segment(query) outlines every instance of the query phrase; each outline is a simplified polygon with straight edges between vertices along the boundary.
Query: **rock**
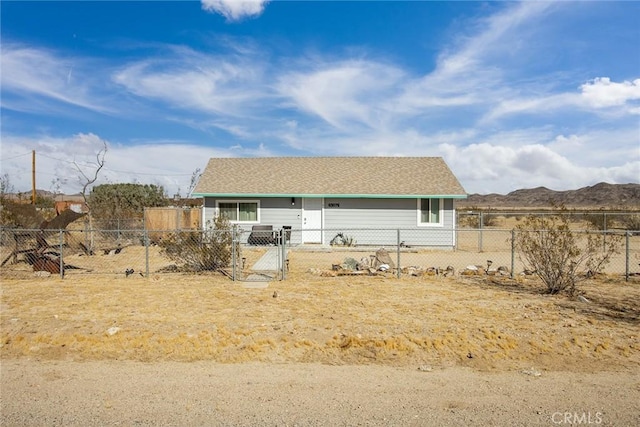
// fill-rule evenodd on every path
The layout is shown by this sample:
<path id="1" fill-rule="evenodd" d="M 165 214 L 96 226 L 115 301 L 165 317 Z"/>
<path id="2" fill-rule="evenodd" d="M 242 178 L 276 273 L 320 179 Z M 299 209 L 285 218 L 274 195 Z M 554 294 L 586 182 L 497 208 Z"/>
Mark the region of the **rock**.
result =
<path id="1" fill-rule="evenodd" d="M 382 248 L 378 249 L 375 254 L 374 267 L 378 267 L 383 264 L 387 264 L 390 268 L 394 268 L 396 266 L 391 258 L 391 257 L 386 249 Z"/>
<path id="2" fill-rule="evenodd" d="M 48 271 L 35 271 L 34 274 L 35 277 L 50 277 L 51 275 L 52 274 Z"/>
<path id="3" fill-rule="evenodd" d="M 431 267 L 427 269 L 424 274 L 426 275 L 433 276 L 438 276 L 439 274 L 440 269 L 435 267 Z"/>
<path id="4" fill-rule="evenodd" d="M 521 371 L 522 374 L 538 377 L 542 375 L 541 372 L 533 368 L 529 368 L 531 369 L 526 369 Z"/>
<path id="5" fill-rule="evenodd" d="M 432 372 L 433 370 L 433 368 L 429 365 L 420 365 L 418 368 L 419 371 L 424 372 Z"/>
<path id="6" fill-rule="evenodd" d="M 358 263 L 356 267 L 358 271 L 364 271 L 368 270 L 370 266 L 370 262 L 368 257 L 362 257 Z"/>
<path id="7" fill-rule="evenodd" d="M 109 327 L 111 328 L 107 329 L 107 334 L 110 336 L 112 336 L 119 332 L 122 329 L 118 327 Z"/>
<path id="8" fill-rule="evenodd" d="M 345 259 L 341 266 L 342 266 L 343 269 L 350 270 L 357 270 L 358 262 L 353 258 L 349 257 Z"/>
<path id="9" fill-rule="evenodd" d="M 499 266 L 496 270 L 502 274 L 506 273 L 507 274 L 508 274 L 510 273 L 510 269 L 506 266 Z"/>

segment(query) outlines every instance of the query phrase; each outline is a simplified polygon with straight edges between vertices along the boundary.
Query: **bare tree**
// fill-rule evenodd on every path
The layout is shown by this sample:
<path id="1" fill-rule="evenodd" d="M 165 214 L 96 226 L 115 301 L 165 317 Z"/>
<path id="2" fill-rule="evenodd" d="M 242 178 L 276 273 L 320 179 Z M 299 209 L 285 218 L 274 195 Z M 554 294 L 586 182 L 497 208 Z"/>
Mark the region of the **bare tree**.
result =
<path id="1" fill-rule="evenodd" d="M 187 191 L 187 197 L 190 197 L 202 174 L 201 170 L 200 168 L 196 168 L 192 174 L 190 181 L 190 184 Z"/>
<path id="2" fill-rule="evenodd" d="M 73 162 L 80 175 L 79 179 L 81 184 L 83 185 L 82 189 L 81 194 L 85 203 L 89 209 L 89 214 L 91 210 L 90 205 L 87 196 L 87 190 L 89 186 L 93 184 L 97 181 L 99 174 L 105 163 L 105 158 L 107 151 L 107 145 L 105 141 L 101 141 L 103 142 L 103 146 L 96 154 L 96 162 L 92 166 L 92 170 L 90 173 L 86 173 L 75 160 Z"/>
<path id="3" fill-rule="evenodd" d="M 3 198 L 14 191 L 13 186 L 10 181 L 10 176 L 6 173 L 0 176 L 0 198 Z"/>
<path id="4" fill-rule="evenodd" d="M 73 162 L 80 175 L 79 178 L 81 184 L 83 185 L 81 193 L 85 204 L 88 210 L 89 229 L 93 230 L 93 223 L 91 205 L 87 196 L 87 189 L 97 181 L 99 174 L 105 163 L 105 158 L 107 151 L 107 146 L 106 141 L 102 141 L 103 146 L 96 154 L 96 163 L 91 165 L 92 169 L 90 173 L 86 173 L 75 160 Z M 94 232 L 89 233 L 89 241 L 84 245 L 89 247 L 87 253 L 93 253 L 93 249 L 95 244 L 94 239 Z"/>

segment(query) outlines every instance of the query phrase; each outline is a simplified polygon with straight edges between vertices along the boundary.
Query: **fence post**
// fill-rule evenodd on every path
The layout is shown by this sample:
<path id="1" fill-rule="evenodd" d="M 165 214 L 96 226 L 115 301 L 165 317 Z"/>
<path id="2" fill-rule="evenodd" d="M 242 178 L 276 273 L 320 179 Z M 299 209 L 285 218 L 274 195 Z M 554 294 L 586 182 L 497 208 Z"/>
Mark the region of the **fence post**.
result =
<path id="1" fill-rule="evenodd" d="M 603 252 L 606 252 L 607 230 L 607 216 L 606 212 L 603 212 Z"/>
<path id="2" fill-rule="evenodd" d="M 401 278 L 400 264 L 401 266 L 400 244 L 401 242 L 400 237 L 401 239 L 400 233 L 400 229 L 397 229 L 397 240 L 396 244 L 397 252 L 397 266 L 396 264 L 397 270 L 397 278 Z"/>
<path id="3" fill-rule="evenodd" d="M 233 224 L 232 226 L 231 235 L 231 252 L 232 274 L 232 281 L 236 281 L 237 254 L 236 251 L 236 228 L 237 224 Z"/>
<path id="4" fill-rule="evenodd" d="M 514 280 L 515 260 L 515 229 L 512 229 L 511 232 L 511 273 L 510 278 Z"/>
<path id="5" fill-rule="evenodd" d="M 59 260 L 60 266 L 59 264 L 60 272 L 60 278 L 64 280 L 64 269 L 63 252 L 64 238 L 63 231 L 61 228 L 59 231 L 59 239 L 60 253 Z"/>
<path id="6" fill-rule="evenodd" d="M 479 213 L 479 252 L 483 252 L 483 221 L 484 221 L 483 217 L 483 213 L 481 210 Z"/>
<path id="7" fill-rule="evenodd" d="M 145 227 L 144 234 L 145 254 L 145 269 L 146 277 L 148 278 L 150 277 L 149 256 L 149 245 L 150 247 L 149 240 L 148 231 Z"/>
<path id="8" fill-rule="evenodd" d="M 630 236 L 631 232 L 630 231 L 626 231 L 625 236 L 625 281 L 629 281 L 630 271 Z"/>
<path id="9" fill-rule="evenodd" d="M 282 280 L 286 280 L 286 235 L 284 227 L 279 231 L 280 237 L 279 241 L 281 245 L 281 251 L 282 255 L 281 260 L 282 261 L 280 266 L 282 270 L 282 274 L 281 276 Z"/>
<path id="10" fill-rule="evenodd" d="M 83 231 L 85 248 L 86 248 L 91 251 L 93 250 L 88 239 L 89 239 L 90 225 L 91 225 L 89 221 L 88 217 L 85 217 L 84 224 L 84 233 Z"/>

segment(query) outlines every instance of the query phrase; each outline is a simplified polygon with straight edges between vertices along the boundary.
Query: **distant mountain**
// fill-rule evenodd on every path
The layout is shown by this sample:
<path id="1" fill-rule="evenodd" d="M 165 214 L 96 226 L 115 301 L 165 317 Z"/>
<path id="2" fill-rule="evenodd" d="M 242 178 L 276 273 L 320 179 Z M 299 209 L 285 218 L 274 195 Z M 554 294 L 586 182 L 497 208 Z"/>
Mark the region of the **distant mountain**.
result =
<path id="1" fill-rule="evenodd" d="M 495 194 L 495 193 L 483 195 L 479 194 L 470 194 L 466 200 L 457 201 L 457 208 L 473 207 L 482 208 L 539 208 L 557 206 L 564 206 L 568 208 L 613 209 L 640 209 L 640 184 L 617 184 L 599 183 L 595 185 L 574 190 L 556 191 L 543 187 L 516 190 L 505 195 Z"/>

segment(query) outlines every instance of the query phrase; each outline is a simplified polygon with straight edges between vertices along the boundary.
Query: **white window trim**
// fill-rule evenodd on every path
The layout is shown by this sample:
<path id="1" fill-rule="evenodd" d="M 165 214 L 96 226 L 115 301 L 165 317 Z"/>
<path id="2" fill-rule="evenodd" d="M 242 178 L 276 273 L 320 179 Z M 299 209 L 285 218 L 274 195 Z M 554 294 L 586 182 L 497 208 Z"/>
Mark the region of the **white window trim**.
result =
<path id="1" fill-rule="evenodd" d="M 417 227 L 444 227 L 444 199 L 440 198 L 419 198 L 416 200 L 417 204 Z M 430 199 L 428 200 L 439 199 L 439 222 L 435 223 L 425 223 L 421 222 L 421 201 L 424 199 Z"/>
<path id="2" fill-rule="evenodd" d="M 234 203 L 238 204 L 243 203 L 257 203 L 257 221 L 248 221 L 230 220 L 229 222 L 232 224 L 260 224 L 261 215 L 261 211 L 260 200 L 240 199 L 222 199 L 216 200 L 215 213 L 216 217 L 220 215 L 220 211 L 219 204 L 222 203 Z"/>

